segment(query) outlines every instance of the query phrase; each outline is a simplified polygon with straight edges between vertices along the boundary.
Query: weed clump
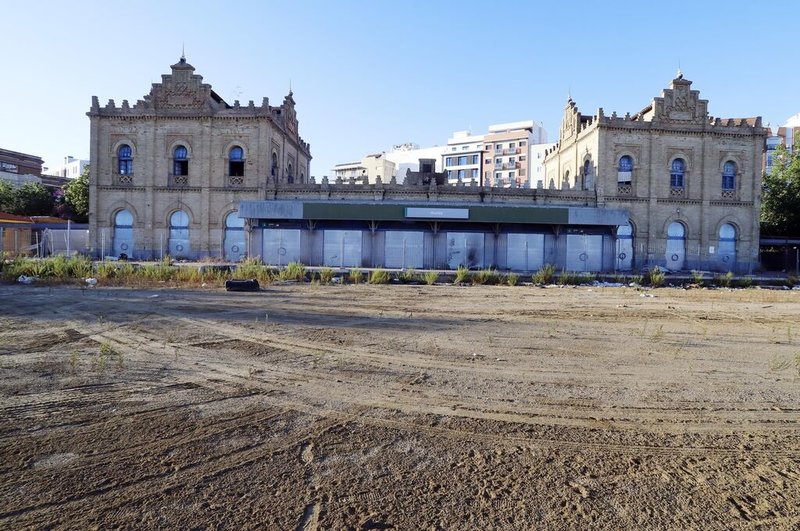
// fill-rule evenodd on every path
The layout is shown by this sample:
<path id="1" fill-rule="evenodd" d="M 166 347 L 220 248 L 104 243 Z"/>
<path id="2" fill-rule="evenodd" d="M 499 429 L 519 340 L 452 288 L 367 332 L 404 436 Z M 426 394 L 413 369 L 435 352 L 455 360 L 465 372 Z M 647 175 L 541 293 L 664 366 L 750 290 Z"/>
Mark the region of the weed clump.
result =
<path id="1" fill-rule="evenodd" d="M 556 267 L 554 264 L 545 264 L 538 270 L 532 275 L 532 282 L 539 285 L 550 284 L 552 283 L 555 275 Z"/>

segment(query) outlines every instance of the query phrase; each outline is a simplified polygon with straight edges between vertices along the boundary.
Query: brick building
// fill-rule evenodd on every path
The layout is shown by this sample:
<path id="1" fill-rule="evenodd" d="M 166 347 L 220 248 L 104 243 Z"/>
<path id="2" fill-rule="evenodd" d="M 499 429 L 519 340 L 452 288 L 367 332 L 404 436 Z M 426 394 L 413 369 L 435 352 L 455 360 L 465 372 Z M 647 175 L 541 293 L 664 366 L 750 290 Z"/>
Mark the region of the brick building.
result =
<path id="1" fill-rule="evenodd" d="M 627 210 L 630 222 L 617 228 L 616 270 L 625 270 L 660 265 L 672 270 L 695 269 L 750 272 L 758 262 L 761 173 L 767 128 L 763 127 L 760 118 L 715 118 L 708 115 L 708 104 L 680 73 L 650 105 L 634 115 L 607 116 L 601 107 L 594 116 L 582 115 L 571 98 L 565 109 L 557 145 L 547 152 L 545 163 L 546 180 L 543 186 L 556 189 L 589 191 L 595 195 L 593 205 Z"/>
<path id="2" fill-rule="evenodd" d="M 154 258 L 167 254 L 175 258 L 223 257 L 234 260 L 244 256 L 243 221 L 237 214 L 239 200 L 265 197 L 267 186 L 280 186 L 306 182 L 309 174 L 310 146 L 299 137 L 294 96 L 290 91 L 279 106 L 271 106 L 265 97 L 260 105 L 224 102 L 182 56 L 143 99 L 132 105 L 126 100 L 119 106 L 112 99 L 103 107 L 94 95 L 90 111 L 90 205 L 89 222 L 94 254 L 124 254 L 133 258 Z"/>

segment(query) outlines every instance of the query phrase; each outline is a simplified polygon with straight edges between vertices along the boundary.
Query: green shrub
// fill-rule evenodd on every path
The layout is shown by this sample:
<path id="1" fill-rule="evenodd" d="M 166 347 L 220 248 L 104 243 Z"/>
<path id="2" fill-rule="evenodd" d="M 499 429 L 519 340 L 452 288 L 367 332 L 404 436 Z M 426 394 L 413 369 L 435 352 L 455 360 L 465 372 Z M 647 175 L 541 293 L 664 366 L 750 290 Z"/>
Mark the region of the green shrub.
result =
<path id="1" fill-rule="evenodd" d="M 552 283 L 555 273 L 556 269 L 555 265 L 551 264 L 545 264 L 536 272 L 532 276 L 532 282 L 535 284 L 548 284 Z"/>
<path id="2" fill-rule="evenodd" d="M 582 283 L 584 278 L 581 274 L 562 270 L 558 278 L 557 283 L 560 285 L 578 285 Z"/>
<path id="3" fill-rule="evenodd" d="M 389 272 L 383 269 L 374 269 L 369 273 L 368 282 L 370 284 L 385 284 L 389 283 L 391 279 Z"/>
<path id="4" fill-rule="evenodd" d="M 500 274 L 495 270 L 490 268 L 478 271 L 472 275 L 471 280 L 473 284 L 478 285 L 495 285 L 499 283 L 500 279 Z"/>
<path id="5" fill-rule="evenodd" d="M 510 273 L 505 276 L 505 280 L 508 285 L 511 286 L 516 286 L 518 283 L 519 279 L 519 275 L 514 273 Z"/>
<path id="6" fill-rule="evenodd" d="M 728 272 L 724 274 L 714 275 L 714 283 L 719 287 L 731 287 L 733 279 L 733 272 Z"/>
<path id="7" fill-rule="evenodd" d="M 358 284 L 362 281 L 363 277 L 361 270 L 357 269 L 351 269 L 348 274 L 348 281 L 353 284 Z"/>
<path id="8" fill-rule="evenodd" d="M 320 283 L 325 284 L 329 284 L 332 282 L 334 274 L 332 268 L 321 268 L 319 274 Z"/>
<path id="9" fill-rule="evenodd" d="M 464 266 L 465 265 L 460 265 L 456 271 L 454 282 L 456 284 L 461 284 L 469 280 L 470 274 L 468 267 Z"/>
<path id="10" fill-rule="evenodd" d="M 786 285 L 791 288 L 792 287 L 798 284 L 798 277 L 789 274 L 786 280 Z"/>
<path id="11" fill-rule="evenodd" d="M 305 281 L 305 267 L 302 263 L 298 262 L 289 262 L 284 269 L 280 270 L 279 275 L 280 280 L 294 280 L 300 282 Z"/>
<path id="12" fill-rule="evenodd" d="M 630 277 L 630 282 L 640 286 L 643 285 L 643 276 L 641 275 L 634 275 Z"/>
<path id="13" fill-rule="evenodd" d="M 737 285 L 738 287 L 743 288 L 749 288 L 753 286 L 754 285 L 754 281 L 752 277 L 748 276 L 747 277 L 743 277 L 739 279 L 738 278 Z"/>
<path id="14" fill-rule="evenodd" d="M 695 284 L 700 285 L 702 286 L 704 282 L 704 275 L 702 271 L 694 270 L 691 271 L 692 279 L 692 283 Z"/>
<path id="15" fill-rule="evenodd" d="M 655 266 L 647 272 L 647 276 L 646 280 L 649 285 L 653 287 L 660 287 L 664 285 L 665 281 L 665 276 L 663 272 L 659 266 Z"/>
<path id="16" fill-rule="evenodd" d="M 231 276 L 232 279 L 241 280 L 254 279 L 258 280 L 260 284 L 270 284 L 274 279 L 274 275 L 271 269 L 266 266 L 257 258 L 248 258 L 238 264 Z"/>
<path id="17" fill-rule="evenodd" d="M 398 280 L 405 284 L 413 283 L 418 281 L 418 277 L 416 272 L 413 268 L 411 269 L 402 270 L 398 275 Z"/>
<path id="18" fill-rule="evenodd" d="M 436 271 L 426 271 L 423 276 L 425 283 L 428 285 L 432 285 L 439 281 L 439 273 Z"/>

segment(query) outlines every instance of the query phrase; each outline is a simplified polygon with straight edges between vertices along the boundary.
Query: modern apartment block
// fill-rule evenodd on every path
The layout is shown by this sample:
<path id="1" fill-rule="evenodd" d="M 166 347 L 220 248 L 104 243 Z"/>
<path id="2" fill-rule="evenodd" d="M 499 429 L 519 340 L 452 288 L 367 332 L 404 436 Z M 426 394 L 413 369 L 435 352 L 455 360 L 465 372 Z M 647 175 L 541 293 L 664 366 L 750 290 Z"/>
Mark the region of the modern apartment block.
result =
<path id="1" fill-rule="evenodd" d="M 492 187 L 519 188 L 527 186 L 530 181 L 530 146 L 546 142 L 546 134 L 543 128 L 531 120 L 504 124 L 490 125 L 488 134 L 484 135 L 483 166 L 483 185 Z"/>
<path id="2" fill-rule="evenodd" d="M 458 131 L 453 133 L 453 137 L 449 139 L 443 155 L 444 162 L 443 166 L 448 175 L 448 184 L 471 183 L 482 184 L 482 162 L 484 135 L 472 135 L 470 131 Z"/>

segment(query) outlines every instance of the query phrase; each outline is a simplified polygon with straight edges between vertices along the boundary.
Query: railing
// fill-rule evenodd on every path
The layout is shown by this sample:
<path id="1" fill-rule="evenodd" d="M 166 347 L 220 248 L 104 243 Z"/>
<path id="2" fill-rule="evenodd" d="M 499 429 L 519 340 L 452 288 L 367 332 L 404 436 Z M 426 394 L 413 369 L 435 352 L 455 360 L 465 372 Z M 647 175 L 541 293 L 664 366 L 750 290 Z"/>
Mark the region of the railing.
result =
<path id="1" fill-rule="evenodd" d="M 188 186 L 189 182 L 188 175 L 180 175 L 168 174 L 168 187 L 183 187 Z"/>
<path id="2" fill-rule="evenodd" d="M 680 198 L 684 197 L 685 193 L 684 188 L 682 187 L 671 187 L 670 192 L 670 197 L 679 198 Z"/>
<path id="3" fill-rule="evenodd" d="M 618 186 L 617 191 L 618 195 L 624 196 L 628 196 L 632 195 L 632 185 L 630 184 L 625 184 L 619 183 Z"/>
<path id="4" fill-rule="evenodd" d="M 735 190 L 722 190 L 721 193 L 721 198 L 724 199 L 736 199 L 736 195 Z"/>
<path id="5" fill-rule="evenodd" d="M 113 179 L 114 185 L 123 186 L 129 186 L 133 185 L 133 174 L 115 174 Z"/>
<path id="6" fill-rule="evenodd" d="M 244 183 L 244 176 L 228 176 L 228 185 L 231 186 L 242 186 Z"/>

